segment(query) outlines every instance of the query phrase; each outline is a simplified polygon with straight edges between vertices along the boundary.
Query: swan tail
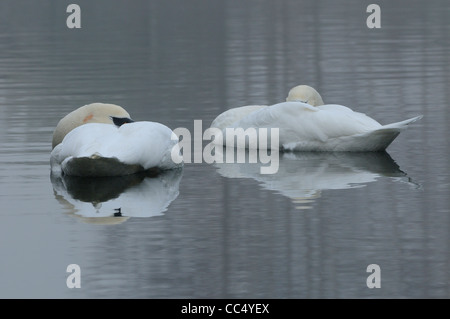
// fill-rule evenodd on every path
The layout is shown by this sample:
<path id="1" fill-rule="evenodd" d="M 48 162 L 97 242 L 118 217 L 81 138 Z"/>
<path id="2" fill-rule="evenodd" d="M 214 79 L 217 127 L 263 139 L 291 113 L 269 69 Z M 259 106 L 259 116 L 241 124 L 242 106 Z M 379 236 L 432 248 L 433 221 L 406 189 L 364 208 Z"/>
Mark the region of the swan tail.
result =
<path id="1" fill-rule="evenodd" d="M 378 130 L 400 129 L 398 130 L 401 130 L 406 129 L 408 125 L 419 120 L 424 116 L 421 115 L 410 119 L 408 119 L 403 121 L 385 125 L 381 128 Z"/>
<path id="2" fill-rule="evenodd" d="M 385 151 L 386 149 L 400 133 L 400 129 L 396 128 L 390 129 L 381 129 L 377 130 L 367 133 L 363 136 L 365 147 L 370 151 Z"/>
<path id="3" fill-rule="evenodd" d="M 375 151 L 385 151 L 386 149 L 402 131 L 406 129 L 408 125 L 422 118 L 422 116 L 418 116 L 413 118 L 399 122 L 394 123 L 383 126 L 381 128 L 365 133 L 360 136 L 364 142 L 364 150 Z"/>

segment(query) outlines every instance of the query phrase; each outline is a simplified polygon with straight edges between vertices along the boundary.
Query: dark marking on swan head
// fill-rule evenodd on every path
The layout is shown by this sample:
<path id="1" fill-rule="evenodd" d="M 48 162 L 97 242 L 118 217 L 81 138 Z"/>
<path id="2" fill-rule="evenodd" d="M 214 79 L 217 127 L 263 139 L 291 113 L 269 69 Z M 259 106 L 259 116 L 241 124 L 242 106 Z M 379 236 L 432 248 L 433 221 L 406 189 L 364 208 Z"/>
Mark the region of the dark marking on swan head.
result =
<path id="1" fill-rule="evenodd" d="M 119 127 L 124 124 L 128 123 L 132 123 L 135 122 L 135 121 L 129 118 L 123 117 L 115 117 L 111 116 L 110 118 L 111 118 L 114 124 L 118 127 Z"/>

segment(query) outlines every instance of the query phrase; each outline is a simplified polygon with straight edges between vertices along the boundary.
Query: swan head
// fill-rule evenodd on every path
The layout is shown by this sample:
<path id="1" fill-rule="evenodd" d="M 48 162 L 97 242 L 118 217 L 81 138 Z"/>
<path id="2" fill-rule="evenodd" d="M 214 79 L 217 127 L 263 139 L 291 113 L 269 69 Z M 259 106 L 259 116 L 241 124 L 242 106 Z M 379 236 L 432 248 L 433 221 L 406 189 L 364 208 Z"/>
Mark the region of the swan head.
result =
<path id="1" fill-rule="evenodd" d="M 124 109 L 118 105 L 101 103 L 93 103 L 81 107 L 68 114 L 60 120 L 53 133 L 52 146 L 52 150 L 56 146 L 61 143 L 65 136 L 72 130 L 79 126 L 89 123 L 103 123 L 112 124 L 119 126 L 125 123 L 133 122 L 130 118 L 129 113 Z"/>
<path id="2" fill-rule="evenodd" d="M 300 85 L 295 87 L 290 90 L 287 99 L 286 97 L 286 101 L 301 101 L 301 102 L 309 104 L 313 106 L 319 106 L 324 105 L 324 103 L 319 93 L 313 88 L 309 86 L 305 85 Z"/>

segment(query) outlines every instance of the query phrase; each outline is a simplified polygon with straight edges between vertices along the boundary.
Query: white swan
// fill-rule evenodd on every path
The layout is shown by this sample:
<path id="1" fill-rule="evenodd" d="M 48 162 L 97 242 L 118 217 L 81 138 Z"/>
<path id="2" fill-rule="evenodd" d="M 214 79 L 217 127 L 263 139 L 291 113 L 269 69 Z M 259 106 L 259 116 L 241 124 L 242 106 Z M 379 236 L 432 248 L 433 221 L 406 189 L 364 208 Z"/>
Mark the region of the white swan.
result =
<path id="1" fill-rule="evenodd" d="M 382 125 L 364 114 L 356 112 L 345 106 L 332 104 L 324 105 L 321 97 L 318 92 L 311 87 L 303 85 L 292 88 L 285 102 L 269 106 L 255 105 L 240 107 L 228 110 L 216 117 L 210 126 L 222 130 L 223 136 L 227 136 L 224 131 L 228 128 L 233 129 L 240 128 L 244 129 L 253 128 L 257 129 L 264 128 L 270 129 L 279 128 L 279 145 L 282 150 L 305 151 L 384 151 L 402 130 L 406 129 L 408 124 L 415 122 L 423 116 L 418 116 L 404 121 L 386 125 Z M 217 143 L 221 144 L 221 139 L 216 139 Z"/>
<path id="2" fill-rule="evenodd" d="M 53 149 L 51 153 L 51 166 L 53 174 L 63 173 L 67 175 L 82 176 L 118 176 L 132 174 L 140 171 L 173 169 L 182 165 L 182 159 L 179 153 L 178 138 L 171 129 L 161 123 L 143 121 L 139 122 L 132 121 L 129 115 L 124 109 L 117 105 L 98 103 L 94 103 L 79 108 L 65 116 L 58 124 L 53 135 Z M 172 157 L 173 153 L 177 157 L 175 163 Z"/>

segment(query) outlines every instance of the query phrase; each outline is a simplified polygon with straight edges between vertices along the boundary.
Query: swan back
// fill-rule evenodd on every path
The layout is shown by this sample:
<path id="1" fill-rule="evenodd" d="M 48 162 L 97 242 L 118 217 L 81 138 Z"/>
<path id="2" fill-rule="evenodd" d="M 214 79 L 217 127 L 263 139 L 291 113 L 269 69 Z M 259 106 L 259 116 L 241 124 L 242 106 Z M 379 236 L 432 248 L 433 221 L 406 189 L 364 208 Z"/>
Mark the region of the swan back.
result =
<path id="1" fill-rule="evenodd" d="M 299 101 L 314 106 L 319 106 L 324 105 L 322 98 L 318 92 L 313 88 L 309 86 L 305 85 L 300 85 L 295 87 L 290 90 L 287 99 L 286 97 L 286 101 Z"/>
<path id="2" fill-rule="evenodd" d="M 90 123 L 74 129 L 66 135 L 62 143 L 58 144 L 52 152 L 51 157 L 52 172 L 57 175 L 62 170 L 66 175 L 85 176 L 121 176 L 151 169 L 165 170 L 182 166 L 182 157 L 176 163 L 172 158 L 172 152 L 179 153 L 178 138 L 171 129 L 160 123 L 143 121 L 118 126 L 101 123 Z"/>
<path id="3" fill-rule="evenodd" d="M 121 118 L 130 118 L 129 113 L 124 109 L 118 105 L 101 103 L 93 103 L 81 107 L 73 111 L 60 120 L 53 133 L 52 146 L 52 150 L 56 146 L 61 143 L 65 136 L 71 131 L 77 127 L 89 123 L 99 123 L 114 124 L 112 117 Z"/>
<path id="4" fill-rule="evenodd" d="M 211 127 L 218 128 L 222 130 L 230 126 L 237 121 L 238 121 L 246 116 L 251 113 L 266 107 L 265 105 L 247 105 L 249 106 L 244 106 L 236 108 L 230 109 L 224 112 L 217 116 L 210 126 Z"/>

